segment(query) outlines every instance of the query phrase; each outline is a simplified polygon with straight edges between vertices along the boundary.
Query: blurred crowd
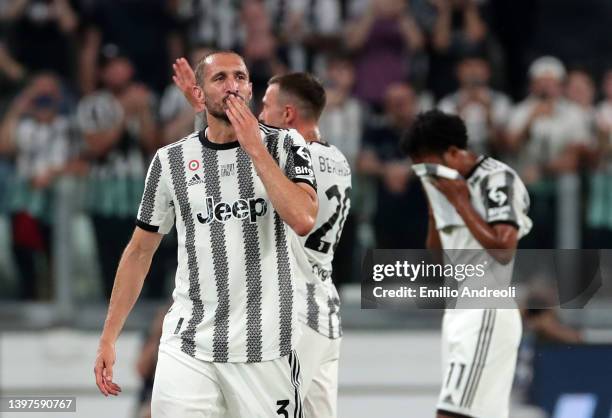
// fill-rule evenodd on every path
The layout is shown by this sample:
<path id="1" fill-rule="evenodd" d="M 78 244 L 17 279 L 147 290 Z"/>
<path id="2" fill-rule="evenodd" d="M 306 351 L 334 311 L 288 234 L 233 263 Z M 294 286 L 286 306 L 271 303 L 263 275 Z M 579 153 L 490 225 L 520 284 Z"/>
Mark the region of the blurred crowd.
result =
<path id="1" fill-rule="evenodd" d="M 522 245 L 533 248 L 554 248 L 558 241 L 559 178 L 570 176 L 578 180 L 579 220 L 583 246 L 604 248 L 612 244 L 612 75 L 612 55 L 593 53 L 596 24 L 571 36 L 584 41 L 581 48 L 567 49 L 546 39 L 560 22 L 558 14 L 544 12 L 547 1 L 453 0 L 0 0 L 0 215 L 9 221 L 11 254 L 19 276 L 19 298 L 40 299 L 39 282 L 54 283 L 50 276 L 55 183 L 66 176 L 80 179 L 86 186 L 80 198 L 94 232 L 104 296 L 109 297 L 118 260 L 132 231 L 148 162 L 156 149 L 179 139 L 194 130 L 194 112 L 171 80 L 173 60 L 184 55 L 192 64 L 212 49 L 233 49 L 243 55 L 250 71 L 254 90 L 253 110 L 257 113 L 270 76 L 289 71 L 312 71 L 323 81 L 327 92 L 327 106 L 320 123 L 321 136 L 345 153 L 354 171 L 354 211 L 347 221 L 335 268 L 336 282 L 357 281 L 358 254 L 365 248 L 421 248 L 426 239 L 426 201 L 408 159 L 399 152 L 398 140 L 419 112 L 435 107 L 461 115 L 467 124 L 471 149 L 501 159 L 515 168 L 529 187 L 535 228 Z M 150 297 L 164 297 L 163 274 L 172 270 L 175 257 L 171 236 L 158 254 L 147 284 Z M 558 0 L 555 11 L 566 10 L 570 1 Z M 598 59 L 583 60 L 585 50 Z"/>

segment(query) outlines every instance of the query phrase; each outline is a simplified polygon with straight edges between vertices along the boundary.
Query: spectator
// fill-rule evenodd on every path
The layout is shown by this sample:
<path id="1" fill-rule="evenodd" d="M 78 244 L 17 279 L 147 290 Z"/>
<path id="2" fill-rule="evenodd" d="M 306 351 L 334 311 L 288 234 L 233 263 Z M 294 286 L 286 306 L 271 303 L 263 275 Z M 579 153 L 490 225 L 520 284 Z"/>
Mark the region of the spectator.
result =
<path id="1" fill-rule="evenodd" d="M 415 94 L 411 86 L 404 83 L 396 83 L 388 87 L 385 96 L 385 112 L 382 121 L 369 123 L 364 130 L 362 150 L 358 160 L 358 172 L 377 179 L 376 207 L 373 221 L 376 235 L 376 247 L 389 249 L 400 248 L 423 248 L 426 236 L 426 224 L 420 221 L 427 216 L 426 200 L 417 177 L 412 174 L 408 160 L 401 153 L 399 143 L 402 133 L 410 127 L 418 111 Z"/>
<path id="2" fill-rule="evenodd" d="M 69 81 L 74 75 L 75 36 L 79 23 L 79 18 L 75 10 L 76 1 L 66 0 L 14 0 L 4 11 L 3 20 L 12 22 L 12 28 L 9 32 L 9 44 L 11 54 L 27 71 L 36 72 L 45 70 L 54 72 Z"/>
<path id="3" fill-rule="evenodd" d="M 530 190 L 532 202 L 530 215 L 534 221 L 534 228 L 525 241 L 525 245 L 533 245 L 537 248 L 554 248 L 555 242 L 556 186 L 555 179 L 562 174 L 576 172 L 582 155 L 590 139 L 587 121 L 579 108 L 562 97 L 562 84 L 565 78 L 565 68 L 558 59 L 551 57 L 542 57 L 533 62 L 529 71 L 531 82 L 531 94 L 517 106 L 510 118 L 508 127 L 507 140 L 508 147 L 514 154 L 511 164 L 515 167 Z"/>
<path id="4" fill-rule="evenodd" d="M 101 70 L 103 89 L 83 98 L 79 104 L 77 111 L 78 120 L 87 146 L 87 156 L 91 163 L 88 191 L 88 204 L 95 233 L 104 288 L 105 297 L 110 297 L 114 281 L 114 274 L 122 252 L 133 231 L 134 219 L 142 193 L 148 155 L 154 152 L 157 146 L 157 125 L 153 108 L 154 96 L 149 89 L 133 80 L 134 69 L 130 61 L 124 55 L 107 56 Z"/>
<path id="5" fill-rule="evenodd" d="M 490 88 L 489 83 L 491 74 L 489 62 L 482 55 L 466 55 L 457 65 L 457 77 L 460 87 L 458 91 L 441 100 L 438 107 L 444 112 L 457 114 L 464 119 L 468 132 L 468 146 L 477 153 L 484 154 L 492 153 L 503 145 L 502 137 L 511 109 L 511 102 L 506 95 Z"/>
<path id="6" fill-rule="evenodd" d="M 515 164 L 527 184 L 532 184 L 546 176 L 576 171 L 579 153 L 576 151 L 589 140 L 588 125 L 579 108 L 562 97 L 562 85 L 566 74 L 564 66 L 558 59 L 551 57 L 541 57 L 530 66 L 531 94 L 515 108 L 510 118 L 507 138 L 509 147 L 518 154 Z"/>
<path id="7" fill-rule="evenodd" d="M 162 126 L 162 133 L 161 144 L 166 145 L 182 138 L 195 130 L 194 123 L 194 118 L 195 114 L 193 108 L 176 85 L 172 82 L 165 90 L 160 102 L 159 116 Z M 190 55 L 190 60 L 194 68 L 201 58 L 213 50 L 204 46 L 198 46 L 193 49 Z"/>
<path id="8" fill-rule="evenodd" d="M 261 110 L 261 102 L 268 85 L 268 81 L 272 76 L 286 72 L 286 68 L 282 62 L 278 59 L 277 52 L 277 41 L 273 34 L 271 23 L 264 5 L 260 0 L 248 0 L 243 3 L 241 14 L 241 21 L 243 25 L 245 35 L 242 52 L 246 64 L 250 74 L 250 80 L 253 86 L 253 96 L 252 103 L 254 114 L 259 114 Z"/>
<path id="9" fill-rule="evenodd" d="M 116 45 L 133 64 L 135 71 L 135 78 L 157 93 L 161 93 L 166 86 L 170 73 L 170 65 L 172 61 L 182 55 L 182 45 L 175 27 L 176 23 L 168 7 L 168 0 L 93 0 L 91 7 L 87 9 L 80 58 L 79 79 L 82 93 L 88 94 L 96 90 L 98 78 L 98 59 L 103 48 L 108 45 Z"/>
<path id="10" fill-rule="evenodd" d="M 370 0 L 367 9 L 348 24 L 345 34 L 345 42 L 348 48 L 356 54 L 356 76 L 357 82 L 355 92 L 356 96 L 378 109 L 382 107 L 385 93 L 390 85 L 397 82 L 405 81 L 409 77 L 410 61 L 410 54 L 420 50 L 423 46 L 423 37 L 419 27 L 408 10 L 406 2 L 402 0 Z"/>
<path id="11" fill-rule="evenodd" d="M 296 0 L 287 2 L 288 9 L 284 27 L 284 39 L 288 40 L 290 66 L 293 71 L 310 71 L 322 74 L 325 66 L 324 54 L 335 51 L 341 46 L 342 36 L 340 29 L 343 25 L 341 2 L 337 0 Z"/>
<path id="12" fill-rule="evenodd" d="M 430 63 L 429 86 L 436 97 L 441 97 L 453 91 L 457 87 L 452 72 L 462 55 L 469 51 L 483 49 L 487 39 L 488 29 L 476 0 L 431 0 L 433 7 L 425 7 L 418 20 L 424 25 L 429 36 L 429 42 L 431 47 L 430 56 Z"/>
<path id="13" fill-rule="evenodd" d="M 356 159 L 360 150 L 363 124 L 363 116 L 362 104 L 352 94 L 355 83 L 355 73 L 353 63 L 347 55 L 336 55 L 329 58 L 325 83 L 327 102 L 325 110 L 321 117 L 319 125 L 322 136 L 327 142 L 336 146 L 346 157 L 351 167 L 355 168 Z"/>
<path id="14" fill-rule="evenodd" d="M 593 79 L 589 73 L 583 70 L 573 70 L 568 73 L 565 89 L 565 97 L 582 111 L 588 125 L 589 130 L 593 131 L 595 128 L 595 114 L 596 112 L 594 104 L 596 91 Z"/>
<path id="15" fill-rule="evenodd" d="M 324 83 L 327 97 L 326 107 L 319 121 L 319 127 L 323 140 L 336 146 L 345 156 L 354 174 L 356 167 L 356 161 L 360 149 L 363 126 L 362 104 L 351 95 L 355 81 L 354 68 L 350 59 L 344 55 L 335 55 L 327 59 L 328 66 L 326 78 Z M 351 210 L 348 215 L 344 225 L 343 232 L 335 252 L 333 263 L 333 282 L 338 286 L 351 280 L 354 275 L 354 258 L 356 239 L 356 219 L 360 216 L 361 208 L 359 204 L 360 200 L 357 196 L 360 191 L 358 179 L 353 175 L 352 182 Z"/>
<path id="16" fill-rule="evenodd" d="M 596 153 L 597 157 L 594 161 L 594 169 L 589 179 L 590 183 L 590 189 L 586 221 L 588 229 L 587 240 L 589 248 L 612 248 L 612 242 L 612 70 L 608 70 L 603 79 L 603 90 L 604 100 L 597 106 L 596 117 L 596 124 L 598 144 Z"/>
<path id="17" fill-rule="evenodd" d="M 241 47 L 244 33 L 241 31 L 240 22 L 240 8 L 241 2 L 230 0 L 178 0 L 176 13 L 187 28 L 186 39 L 190 45 L 209 45 L 221 50 L 235 50 Z"/>
<path id="18" fill-rule="evenodd" d="M 49 295 L 51 291 L 49 273 L 51 237 L 52 207 L 52 186 L 55 178 L 62 173 L 69 159 L 72 129 L 69 119 L 60 113 L 60 106 L 63 99 L 58 78 L 51 74 L 42 74 L 35 77 L 19 96 L 14 101 L 3 119 L 0 132 L 0 153 L 13 155 L 16 163 L 16 172 L 6 197 L 12 221 L 13 251 L 19 275 L 20 297 L 27 299 L 34 299 Z M 40 269 L 41 264 L 39 258 L 47 268 Z M 44 281 L 43 288 L 37 285 Z"/>

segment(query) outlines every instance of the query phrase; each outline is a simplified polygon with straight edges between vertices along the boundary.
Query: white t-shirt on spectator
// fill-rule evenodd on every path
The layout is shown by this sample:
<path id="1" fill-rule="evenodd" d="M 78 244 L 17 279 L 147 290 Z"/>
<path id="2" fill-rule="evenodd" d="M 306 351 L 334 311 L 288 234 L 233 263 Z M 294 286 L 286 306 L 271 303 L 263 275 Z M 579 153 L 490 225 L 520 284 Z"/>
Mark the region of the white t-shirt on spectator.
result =
<path id="1" fill-rule="evenodd" d="M 344 155 L 348 161 L 350 166 L 354 169 L 356 159 L 361 147 L 361 141 L 363 121 L 363 114 L 361 105 L 357 99 L 348 98 L 342 106 L 326 108 L 320 118 L 319 127 L 322 138 L 330 144 L 336 146 Z"/>
<path id="2" fill-rule="evenodd" d="M 535 120 L 528 135 L 529 137 L 518 156 L 517 167 L 519 171 L 530 165 L 548 163 L 558 157 L 571 144 L 590 142 L 590 136 L 587 122 L 582 111 L 575 105 L 563 100 L 555 102 L 553 115 L 541 117 Z M 538 103 L 538 99 L 529 97 L 517 106 L 510 117 L 508 128 L 509 132 L 517 132 L 525 127 L 535 107 Z"/>
<path id="3" fill-rule="evenodd" d="M 172 84 L 165 89 L 160 102 L 159 113 L 160 119 L 162 123 L 166 123 L 174 119 L 185 110 L 191 108 L 191 106 L 184 96 L 180 89 L 176 85 Z"/>
<path id="4" fill-rule="evenodd" d="M 489 154 L 489 150 L 488 143 L 490 139 L 488 130 L 486 108 L 482 104 L 472 101 L 463 108 L 461 116 L 465 121 L 468 133 L 468 147 L 479 154 Z M 495 128 L 504 129 L 508 121 L 512 108 L 510 99 L 505 95 L 496 91 L 490 90 L 492 119 L 493 124 Z M 457 114 L 459 105 L 463 99 L 462 96 L 466 93 L 458 91 L 443 98 L 438 105 L 439 109 L 444 112 L 453 114 Z"/>
<path id="5" fill-rule="evenodd" d="M 69 119 L 63 116 L 58 116 L 50 123 L 41 123 L 32 118 L 27 118 L 20 121 L 16 128 L 15 137 L 17 174 L 23 178 L 31 178 L 35 176 L 44 174 L 52 169 L 58 169 L 64 166 L 69 158 L 70 142 L 70 124 Z"/>

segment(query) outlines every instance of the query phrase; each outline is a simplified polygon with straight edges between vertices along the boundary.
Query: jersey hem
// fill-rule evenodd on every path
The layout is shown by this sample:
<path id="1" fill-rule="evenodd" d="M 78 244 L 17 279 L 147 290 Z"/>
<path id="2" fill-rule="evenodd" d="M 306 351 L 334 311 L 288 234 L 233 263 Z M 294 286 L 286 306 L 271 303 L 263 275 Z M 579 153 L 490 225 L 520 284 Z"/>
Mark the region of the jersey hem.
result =
<path id="1" fill-rule="evenodd" d="M 506 224 L 515 227 L 518 231 L 520 228 L 517 222 L 509 220 L 497 220 L 499 221 L 495 221 L 489 222 L 489 225 Z"/>
<path id="2" fill-rule="evenodd" d="M 135 222 L 136 226 L 137 226 L 142 229 L 149 232 L 159 232 L 159 226 L 152 225 L 144 222 L 138 219 L 137 218 Z"/>
<path id="3" fill-rule="evenodd" d="M 477 418 L 476 416 L 468 415 L 463 414 L 448 410 L 448 409 L 438 407 L 436 412 L 442 413 L 450 417 L 455 418 Z"/>
<path id="4" fill-rule="evenodd" d="M 297 184 L 298 183 L 304 183 L 310 185 L 316 192 L 317 190 L 316 186 L 311 182 L 311 181 L 299 178 L 295 178 L 297 179 L 292 179 L 292 182 Z"/>

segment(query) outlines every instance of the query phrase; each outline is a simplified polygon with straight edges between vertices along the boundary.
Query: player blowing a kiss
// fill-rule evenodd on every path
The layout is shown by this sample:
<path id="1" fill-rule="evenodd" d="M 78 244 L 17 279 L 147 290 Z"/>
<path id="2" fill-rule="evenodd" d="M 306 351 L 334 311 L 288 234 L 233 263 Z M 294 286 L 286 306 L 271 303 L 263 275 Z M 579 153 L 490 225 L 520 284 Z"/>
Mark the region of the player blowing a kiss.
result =
<path id="1" fill-rule="evenodd" d="M 117 395 L 121 390 L 113 379 L 115 344 L 126 318 L 137 299 L 154 253 L 164 235 L 176 224 L 178 243 L 178 264 L 172 305 L 164 320 L 152 397 L 152 418 L 276 417 L 303 416 L 300 389 L 300 365 L 294 350 L 300 333 L 297 320 L 296 265 L 290 248 L 293 235 L 307 235 L 314 225 L 318 208 L 316 185 L 309 152 L 303 139 L 297 132 L 267 127 L 259 123 L 248 107 L 253 92 L 248 70 L 241 56 L 232 52 L 215 52 L 204 57 L 196 68 L 192 94 L 205 110 L 208 127 L 158 150 L 150 166 L 133 236 L 120 261 L 94 369 L 98 389 L 105 395 Z"/>
<path id="2" fill-rule="evenodd" d="M 301 367 L 302 380 L 300 389 L 303 396 L 305 417 L 336 418 L 337 411 L 338 370 L 342 332 L 339 309 L 340 305 L 338 293 L 331 279 L 334 253 L 350 208 L 351 171 L 347 160 L 337 148 L 322 141 L 318 127 L 318 121 L 326 102 L 325 89 L 315 77 L 307 73 L 292 73 L 273 77 L 269 82 L 263 101 L 262 111 L 259 118 L 263 123 L 285 129 L 295 129 L 304 137 L 312 159 L 318 189 L 319 207 L 314 229 L 307 235 L 302 237 L 293 236 L 292 250 L 295 254 L 297 267 L 300 272 L 298 289 L 300 307 L 298 315 L 302 331 L 297 351 Z M 174 81 L 197 112 L 201 110 L 191 92 L 195 81 L 192 69 L 186 59 L 178 59 L 174 66 Z"/>
<path id="3" fill-rule="evenodd" d="M 514 170 L 503 163 L 489 157 L 477 155 L 467 149 L 467 134 L 465 124 L 458 116 L 446 114 L 437 109 L 419 115 L 410 130 L 402 140 L 402 147 L 415 163 L 427 168 L 420 176 L 430 204 L 427 247 L 431 249 L 454 250 L 476 250 L 486 251 L 510 276 L 518 240 L 531 230 L 531 222 L 527 215 L 529 200 L 526 188 Z M 447 309 L 444 315 L 442 328 L 443 384 L 437 406 L 437 418 L 508 418 L 510 395 L 522 329 L 519 309 Z M 454 179 L 447 175 L 449 171 L 457 174 Z"/>

